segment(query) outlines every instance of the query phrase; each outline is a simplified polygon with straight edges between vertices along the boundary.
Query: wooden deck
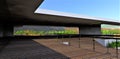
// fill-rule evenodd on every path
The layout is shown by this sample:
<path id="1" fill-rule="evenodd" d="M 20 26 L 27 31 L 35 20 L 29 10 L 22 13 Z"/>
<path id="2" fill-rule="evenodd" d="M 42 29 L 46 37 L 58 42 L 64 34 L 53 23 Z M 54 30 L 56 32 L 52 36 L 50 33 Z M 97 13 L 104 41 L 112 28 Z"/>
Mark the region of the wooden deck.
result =
<path id="1" fill-rule="evenodd" d="M 95 43 L 96 46 L 94 47 L 96 48 L 94 52 L 93 49 L 93 42 L 91 38 L 81 38 L 80 45 L 80 49 L 79 46 L 79 39 L 77 38 L 66 38 L 62 39 L 43 39 L 37 40 L 39 39 L 29 40 L 15 40 L 10 42 L 10 44 L 9 44 L 3 48 L 1 49 L 0 54 L 0 59 L 117 59 L 116 56 L 115 52 L 116 53 L 115 49 L 110 48 L 109 51 L 109 53 L 105 52 L 107 51 L 107 49 L 96 42 Z M 70 46 L 68 45 L 66 45 L 62 44 L 62 41 L 68 41 L 70 42 Z"/>
<path id="2" fill-rule="evenodd" d="M 67 39 L 62 39 L 56 40 L 58 39 L 54 40 L 55 41 L 57 42 L 51 43 L 46 43 L 49 42 L 53 42 L 53 40 L 52 41 L 50 40 L 45 40 L 47 41 L 43 40 L 44 41 L 40 40 L 42 41 L 36 40 L 36 42 L 38 42 L 46 46 L 47 46 L 52 49 L 59 52 L 60 53 L 61 53 L 72 59 L 77 59 L 75 58 L 81 59 L 79 58 L 84 59 L 90 59 L 95 58 L 100 59 L 98 58 L 108 59 L 113 58 L 114 59 L 116 55 L 115 53 L 116 53 L 115 49 L 110 48 L 109 51 L 109 53 L 107 53 L 107 49 L 96 42 L 95 45 L 96 45 L 95 48 L 96 48 L 94 52 L 93 49 L 93 43 L 92 39 L 88 38 L 82 38 L 80 42 L 80 49 L 79 46 L 79 42 L 78 38 L 74 38 L 70 39 L 66 38 Z M 62 41 L 67 41 L 71 42 L 70 46 L 68 45 L 61 44 Z M 112 54 L 109 54 L 110 53 Z"/>

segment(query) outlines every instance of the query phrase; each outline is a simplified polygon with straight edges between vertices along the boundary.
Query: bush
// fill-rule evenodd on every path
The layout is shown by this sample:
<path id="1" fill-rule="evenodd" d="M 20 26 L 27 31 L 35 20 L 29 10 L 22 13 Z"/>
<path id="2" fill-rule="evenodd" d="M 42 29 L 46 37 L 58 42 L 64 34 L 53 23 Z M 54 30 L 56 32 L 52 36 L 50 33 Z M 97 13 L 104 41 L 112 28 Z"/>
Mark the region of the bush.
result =
<path id="1" fill-rule="evenodd" d="M 109 43 L 108 46 L 108 47 L 113 48 L 115 48 L 117 44 L 118 47 L 120 47 L 120 41 L 118 41 L 116 45 L 116 42 Z"/>

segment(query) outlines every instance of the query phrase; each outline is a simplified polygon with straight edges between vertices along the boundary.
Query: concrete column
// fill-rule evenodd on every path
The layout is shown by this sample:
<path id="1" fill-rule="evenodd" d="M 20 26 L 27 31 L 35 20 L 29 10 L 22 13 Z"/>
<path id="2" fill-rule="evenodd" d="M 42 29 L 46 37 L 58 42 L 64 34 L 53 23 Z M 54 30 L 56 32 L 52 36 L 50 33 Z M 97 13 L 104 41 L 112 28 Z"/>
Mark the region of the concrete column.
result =
<path id="1" fill-rule="evenodd" d="M 80 26 L 79 29 L 79 33 L 82 34 L 88 34 L 97 35 L 101 35 L 101 26 L 99 25 L 96 25 L 92 26 Z"/>
<path id="2" fill-rule="evenodd" d="M 79 34 L 83 34 L 92 35 L 101 35 L 102 34 L 101 31 L 101 25 L 95 25 L 91 26 L 80 26 L 79 29 Z M 95 39 L 95 41 L 97 41 L 99 43 L 104 43 L 102 39 L 97 39 L 99 38 Z M 94 42 L 93 44 L 93 49 L 95 49 Z"/>
<path id="3" fill-rule="evenodd" d="M 13 36 L 13 26 L 11 25 L 0 25 L 0 37 Z M 11 40 L 7 39 L 2 38 L 1 40 L 0 38 L 0 45 L 3 46 L 9 43 L 9 41 Z"/>
<path id="4" fill-rule="evenodd" d="M 13 36 L 13 31 L 14 29 L 12 25 L 0 25 L 0 37 L 11 36 Z"/>
<path id="5" fill-rule="evenodd" d="M 3 34 L 4 32 L 3 25 L 0 25 L 0 37 L 1 37 L 5 36 Z"/>

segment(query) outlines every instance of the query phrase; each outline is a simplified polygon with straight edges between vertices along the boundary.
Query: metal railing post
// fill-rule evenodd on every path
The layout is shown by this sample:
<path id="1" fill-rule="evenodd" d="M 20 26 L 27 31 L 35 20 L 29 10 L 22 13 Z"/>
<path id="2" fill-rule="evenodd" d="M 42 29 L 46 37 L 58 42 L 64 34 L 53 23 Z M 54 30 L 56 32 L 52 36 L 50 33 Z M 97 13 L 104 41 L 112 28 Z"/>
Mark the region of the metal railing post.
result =
<path id="1" fill-rule="evenodd" d="M 116 38 L 116 58 L 118 59 L 118 53 L 119 55 L 118 50 L 118 42 Z"/>
<path id="2" fill-rule="evenodd" d="M 109 46 L 107 46 L 107 52 L 105 53 L 110 54 L 109 50 Z M 108 43 L 109 45 L 109 41 L 108 39 Z"/>
<path id="3" fill-rule="evenodd" d="M 95 51 L 95 39 L 93 37 L 93 51 Z"/>
<path id="4" fill-rule="evenodd" d="M 78 40 L 79 46 L 78 45 L 79 49 L 81 47 L 80 44 L 81 46 L 80 41 L 80 34 L 79 37 L 79 42 Z"/>
<path id="5" fill-rule="evenodd" d="M 63 44 L 63 35 L 61 35 L 62 42 Z"/>
<path id="6" fill-rule="evenodd" d="M 59 42 L 59 35 L 57 35 L 57 42 Z"/>
<path id="7" fill-rule="evenodd" d="M 69 46 L 71 46 L 71 41 L 69 39 Z M 69 38 L 71 38 L 71 35 L 69 35 Z"/>

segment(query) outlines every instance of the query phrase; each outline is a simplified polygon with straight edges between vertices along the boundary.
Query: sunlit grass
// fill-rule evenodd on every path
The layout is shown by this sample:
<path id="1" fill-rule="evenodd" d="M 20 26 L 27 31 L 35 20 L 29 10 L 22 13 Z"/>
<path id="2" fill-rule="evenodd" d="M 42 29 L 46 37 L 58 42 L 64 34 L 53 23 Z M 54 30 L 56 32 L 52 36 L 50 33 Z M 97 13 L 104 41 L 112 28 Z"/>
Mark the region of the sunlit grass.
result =
<path id="1" fill-rule="evenodd" d="M 120 34 L 120 29 L 102 29 L 102 34 L 106 35 L 107 34 L 114 35 L 112 34 L 116 35 Z"/>
<path id="2" fill-rule="evenodd" d="M 55 30 L 49 31 L 41 31 L 29 30 L 19 30 L 15 32 L 14 31 L 14 35 L 29 35 L 33 36 L 40 35 L 56 35 L 60 34 L 58 35 L 65 34 L 75 34 L 79 33 L 73 30 L 65 30 L 53 31 Z"/>

